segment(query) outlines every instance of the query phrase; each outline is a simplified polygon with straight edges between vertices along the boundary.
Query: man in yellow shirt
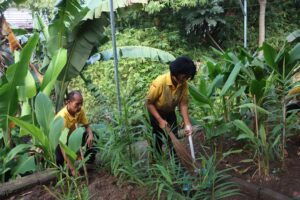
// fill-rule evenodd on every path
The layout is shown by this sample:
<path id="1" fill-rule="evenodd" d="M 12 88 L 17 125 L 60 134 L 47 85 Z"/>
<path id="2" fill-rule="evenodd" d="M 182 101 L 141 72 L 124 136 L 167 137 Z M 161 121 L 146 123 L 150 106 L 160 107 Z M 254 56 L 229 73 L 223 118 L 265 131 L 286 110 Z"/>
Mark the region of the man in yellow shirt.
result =
<path id="1" fill-rule="evenodd" d="M 94 161 L 95 152 L 92 148 L 93 142 L 93 135 L 92 131 L 90 127 L 84 111 L 82 107 L 83 103 L 83 98 L 80 92 L 78 91 L 71 91 L 67 96 L 66 102 L 66 106 L 59 111 L 56 116 L 56 117 L 61 116 L 64 120 L 64 127 L 69 129 L 69 136 L 81 123 L 85 128 L 86 130 L 83 136 L 83 142 L 81 143 L 85 144 L 86 142 L 88 149 L 87 154 L 91 154 L 90 157 L 90 162 Z M 61 150 L 58 146 L 56 149 L 56 160 L 58 165 L 62 165 L 64 161 L 64 158 L 62 154 Z"/>
<path id="2" fill-rule="evenodd" d="M 196 73 L 196 67 L 194 63 L 190 58 L 183 56 L 176 58 L 176 61 L 171 62 L 169 68 L 170 72 L 164 74 L 157 77 L 152 83 L 148 92 L 146 103 L 147 108 L 149 112 L 151 125 L 153 129 L 152 131 L 154 136 L 155 142 L 155 149 L 161 154 L 163 142 L 163 137 L 165 137 L 164 130 L 166 126 L 170 126 L 173 133 L 177 136 L 178 129 L 177 125 L 177 121 L 175 112 L 175 108 L 178 106 L 182 115 L 185 126 L 185 131 L 188 135 L 192 133 L 192 126 L 189 118 L 188 109 L 188 85 L 187 81 L 190 79 L 193 79 Z M 168 138 L 168 142 L 171 146 L 170 138 Z"/>

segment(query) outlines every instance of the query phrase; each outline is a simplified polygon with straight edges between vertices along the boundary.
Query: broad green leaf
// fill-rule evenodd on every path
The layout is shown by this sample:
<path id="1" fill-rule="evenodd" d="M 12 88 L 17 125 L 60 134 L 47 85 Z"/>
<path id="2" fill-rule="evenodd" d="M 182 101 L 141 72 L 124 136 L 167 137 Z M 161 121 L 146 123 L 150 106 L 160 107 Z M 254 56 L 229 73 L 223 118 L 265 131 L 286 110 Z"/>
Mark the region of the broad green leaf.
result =
<path id="1" fill-rule="evenodd" d="M 4 163 L 8 163 L 10 161 L 15 158 L 16 155 L 22 152 L 23 152 L 31 147 L 33 145 L 27 144 L 20 144 L 18 145 L 9 151 L 9 152 L 4 159 Z"/>
<path id="2" fill-rule="evenodd" d="M 49 135 L 49 139 L 52 149 L 55 150 L 59 142 L 59 139 L 63 130 L 64 124 L 64 119 L 60 116 L 56 118 L 52 123 L 50 127 Z"/>
<path id="3" fill-rule="evenodd" d="M 295 47 L 289 51 L 289 57 L 287 65 L 295 65 L 298 60 L 299 62 L 300 58 L 300 43 L 299 43 L 295 45 Z M 288 72 L 290 71 L 286 71 L 286 74 L 290 73 Z"/>
<path id="4" fill-rule="evenodd" d="M 55 54 L 53 57 L 45 74 L 44 77 L 41 87 L 41 91 L 42 91 L 48 96 L 49 96 L 53 88 L 58 77 L 58 76 L 64 67 L 66 63 L 67 59 L 67 50 L 60 48 Z"/>
<path id="5" fill-rule="evenodd" d="M 208 89 L 207 80 L 205 80 L 205 77 L 201 77 L 199 78 L 200 80 L 199 86 L 198 88 L 200 93 L 208 97 L 208 91 L 207 91 Z"/>
<path id="6" fill-rule="evenodd" d="M 259 106 L 254 104 L 255 103 L 248 103 L 238 106 L 240 108 L 248 108 L 254 110 L 255 108 L 258 112 L 269 115 L 270 114 L 271 114 L 270 112 Z"/>
<path id="7" fill-rule="evenodd" d="M 31 107 L 27 98 L 23 103 L 21 109 L 21 117 L 28 115 L 32 114 L 31 113 Z"/>
<path id="8" fill-rule="evenodd" d="M 252 130 L 248 128 L 248 127 L 243 121 L 239 120 L 234 120 L 233 123 L 236 127 L 242 130 L 245 134 L 241 134 L 238 138 L 239 139 L 245 138 L 249 138 L 249 139 L 253 140 L 254 136 L 254 134 Z"/>
<path id="9" fill-rule="evenodd" d="M 278 71 L 278 67 L 275 61 L 275 59 L 277 55 L 276 50 L 268 44 L 265 42 L 264 44 L 263 42 L 263 47 L 262 47 L 263 49 L 264 57 L 268 65 L 273 69 L 277 71 Z"/>
<path id="10" fill-rule="evenodd" d="M 42 32 L 46 41 L 50 40 L 49 39 L 48 27 L 44 22 L 43 20 L 37 12 L 35 12 L 34 15 L 33 24 L 33 28 L 39 31 L 43 31 Z"/>
<path id="11" fill-rule="evenodd" d="M 86 7 L 82 7 L 77 0 L 62 0 L 56 5 L 57 13 L 54 19 L 48 27 L 49 37 L 50 35 L 49 40 L 47 43 L 47 48 L 51 56 L 53 56 L 58 49 L 62 48 L 66 48 L 67 42 L 67 41 L 72 38 L 69 38 L 69 34 L 80 35 L 83 33 L 79 32 L 78 32 L 74 30 L 75 27 L 80 24 L 80 22 L 87 13 L 88 12 L 88 8 Z M 85 48 L 85 45 L 80 48 Z"/>
<path id="12" fill-rule="evenodd" d="M 228 101 L 229 101 L 229 102 L 238 97 L 243 95 L 245 92 L 246 86 L 243 86 L 238 89 L 240 90 L 238 90 L 232 95 Z"/>
<path id="13" fill-rule="evenodd" d="M 288 42 L 292 42 L 300 37 L 300 30 L 297 30 L 288 35 L 286 39 Z"/>
<path id="14" fill-rule="evenodd" d="M 67 144 L 69 129 L 67 128 L 65 128 L 62 132 L 59 138 L 59 142 L 65 144 Z"/>
<path id="15" fill-rule="evenodd" d="M 82 141 L 83 134 L 84 132 L 84 128 L 78 128 L 72 132 L 68 140 L 68 146 L 73 152 L 77 152 L 79 149 L 81 145 Z"/>
<path id="16" fill-rule="evenodd" d="M 122 46 L 124 47 L 119 47 L 117 48 L 117 52 L 118 58 L 148 58 L 150 59 L 159 61 L 163 63 L 167 63 L 172 61 L 176 58 L 171 54 L 165 51 L 158 49 L 150 47 L 142 46 Z M 101 58 L 102 60 L 106 61 L 110 59 L 113 59 L 113 51 L 114 50 L 111 49 L 100 52 Z"/>
<path id="17" fill-rule="evenodd" d="M 27 71 L 27 74 L 24 81 L 24 85 L 22 86 L 17 87 L 18 91 L 18 96 L 20 100 L 25 100 L 25 98 L 31 98 L 35 96 L 36 94 L 36 86 L 35 81 L 30 71 Z"/>
<path id="18" fill-rule="evenodd" d="M 62 143 L 63 142 L 59 142 L 60 146 L 67 155 L 68 156 L 74 161 L 75 161 L 77 157 L 76 153 L 71 150 L 67 145 Z"/>
<path id="19" fill-rule="evenodd" d="M 224 75 L 222 74 L 218 75 L 213 79 L 213 80 L 208 89 L 208 95 L 209 97 L 214 93 L 212 92 L 216 89 L 214 88 L 220 88 L 224 85 L 223 84 Z"/>
<path id="20" fill-rule="evenodd" d="M 228 90 L 235 82 L 236 78 L 240 71 L 242 67 L 242 66 L 241 62 L 238 62 L 234 67 L 228 78 L 225 83 L 221 91 L 221 96 L 224 96 Z"/>
<path id="21" fill-rule="evenodd" d="M 72 35 L 70 40 L 68 42 L 68 56 L 67 63 L 57 79 L 64 81 L 68 81 L 77 76 L 82 70 L 86 63 L 86 61 L 89 57 L 92 51 L 99 43 L 99 42 L 103 36 L 104 28 L 108 23 L 108 18 L 102 17 L 98 19 L 90 20 L 86 21 L 78 27 L 80 34 Z"/>
<path id="22" fill-rule="evenodd" d="M 37 127 L 27 122 L 26 122 L 14 117 L 8 116 L 9 119 L 14 122 L 21 128 L 22 128 L 32 135 L 35 139 L 35 140 L 40 142 L 43 147 L 47 147 L 48 143 L 47 139 L 42 131 Z"/>
<path id="23" fill-rule="evenodd" d="M 36 166 L 34 156 L 29 156 L 26 154 L 25 154 L 21 156 L 19 161 L 16 167 L 17 168 L 13 168 L 13 176 L 15 176 L 19 174 L 23 174 L 27 172 L 32 172 L 36 171 Z"/>
<path id="24" fill-rule="evenodd" d="M 38 35 L 36 32 L 29 40 L 28 42 L 22 50 L 19 62 L 9 66 L 6 72 L 6 78 L 8 82 L 0 87 L 0 125 L 4 130 L 4 137 L 5 145 L 8 145 L 7 128 L 9 122 L 7 116 L 11 115 L 11 116 L 15 115 L 18 108 L 18 99 L 16 87 L 24 85 L 25 78 L 27 74 L 30 60 L 32 54 L 38 41 Z"/>
<path id="25" fill-rule="evenodd" d="M 199 92 L 193 85 L 189 84 L 189 92 L 194 99 L 200 103 L 211 105 L 211 103 L 209 99 L 210 98 L 208 98 L 204 95 Z"/>
<path id="26" fill-rule="evenodd" d="M 54 109 L 52 103 L 52 102 L 44 93 L 40 92 L 37 96 L 35 102 L 35 111 L 37 119 L 38 122 L 41 128 L 48 137 L 50 126 L 50 125 L 54 119 Z"/>
<path id="27" fill-rule="evenodd" d="M 89 0 L 88 2 L 87 0 L 87 5 L 90 10 L 86 16 L 85 15 L 85 19 L 91 19 L 98 18 L 101 16 L 102 12 L 110 12 L 109 0 L 100 0 L 102 1 L 96 0 Z M 113 8 L 114 12 L 117 8 L 123 8 L 131 5 L 134 3 L 138 3 L 147 4 L 148 1 L 146 0 L 133 0 L 135 1 L 129 0 L 112 0 L 113 2 Z"/>
<path id="28" fill-rule="evenodd" d="M 255 94 L 257 104 L 260 105 L 261 98 L 265 97 L 263 96 L 265 91 L 266 81 L 266 80 L 262 79 L 264 80 L 252 80 L 251 83 L 250 87 L 250 91 L 254 97 Z"/>

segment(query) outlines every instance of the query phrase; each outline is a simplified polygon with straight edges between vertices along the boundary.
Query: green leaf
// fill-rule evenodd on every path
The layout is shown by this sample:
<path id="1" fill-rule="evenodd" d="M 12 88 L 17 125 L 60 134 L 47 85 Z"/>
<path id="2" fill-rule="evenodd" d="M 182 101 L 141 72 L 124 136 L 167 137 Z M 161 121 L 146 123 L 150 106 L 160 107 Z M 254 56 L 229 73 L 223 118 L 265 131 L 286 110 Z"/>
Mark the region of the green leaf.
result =
<path id="1" fill-rule="evenodd" d="M 248 127 L 243 121 L 239 120 L 234 120 L 233 123 L 236 127 L 242 130 L 245 134 L 240 134 L 237 139 L 237 140 L 245 138 L 248 138 L 252 140 L 254 139 L 254 134 L 251 129 L 248 128 Z"/>
<path id="2" fill-rule="evenodd" d="M 268 65 L 273 69 L 277 71 L 278 71 L 278 67 L 275 61 L 276 57 L 277 54 L 275 49 L 271 46 L 265 42 L 264 44 L 263 42 L 263 47 L 262 47 L 263 49 L 264 57 Z"/>
<path id="3" fill-rule="evenodd" d="M 8 82 L 5 84 L 1 85 L 0 90 L 0 127 L 4 129 L 4 137 L 5 145 L 8 145 L 8 136 L 7 130 L 8 124 L 8 120 L 7 116 L 11 115 L 11 116 L 15 115 L 18 108 L 18 99 L 16 87 L 24 85 L 25 78 L 27 74 L 30 60 L 32 54 L 38 41 L 38 35 L 36 32 L 29 40 L 28 42 L 22 50 L 19 62 L 9 66 L 6 72 L 6 78 Z"/>
<path id="4" fill-rule="evenodd" d="M 102 1 L 96 0 L 89 0 L 87 4 L 87 5 L 90 10 L 86 16 L 85 15 L 85 19 L 91 19 L 98 18 L 101 16 L 102 12 L 110 12 L 109 1 L 110 0 L 100 0 Z M 116 11 L 116 9 L 126 7 L 134 3 L 140 3 L 144 4 L 148 2 L 145 0 L 136 0 L 132 1 L 128 0 L 113 0 L 113 10 Z"/>
<path id="5" fill-rule="evenodd" d="M 48 28 L 49 34 L 49 40 L 47 43 L 47 48 L 51 56 L 54 55 L 57 50 L 61 48 L 66 48 L 67 42 L 67 41 L 72 38 L 68 36 L 71 34 L 76 35 L 76 34 L 80 35 L 83 33 L 75 31 L 74 29 L 81 21 L 88 11 L 88 7 L 82 7 L 77 0 L 62 0 L 56 5 L 57 13 L 54 19 Z M 83 50 L 86 46 L 82 46 Z"/>
<path id="6" fill-rule="evenodd" d="M 59 142 L 59 139 L 63 130 L 64 124 L 64 119 L 60 116 L 58 116 L 52 123 L 50 127 L 49 135 L 49 139 L 52 149 L 55 150 Z"/>
<path id="7" fill-rule="evenodd" d="M 65 144 L 67 144 L 69 129 L 67 128 L 65 128 L 62 132 L 59 138 L 59 142 Z"/>
<path id="8" fill-rule="evenodd" d="M 74 161 L 75 161 L 77 157 L 76 153 L 71 150 L 70 148 L 61 142 L 59 142 L 60 146 L 66 154 L 68 156 Z"/>
<path id="9" fill-rule="evenodd" d="M 270 114 L 271 114 L 270 112 L 259 106 L 254 104 L 255 103 L 248 103 L 238 106 L 240 108 L 248 108 L 254 110 L 255 108 L 258 112 L 269 115 Z"/>
<path id="10" fill-rule="evenodd" d="M 255 95 L 257 104 L 260 105 L 260 101 L 264 96 L 263 97 L 265 90 L 266 82 L 267 81 L 263 79 L 261 80 L 252 80 L 251 82 L 250 89 L 250 93 L 251 91 L 252 95 Z"/>
<path id="11" fill-rule="evenodd" d="M 79 149 L 81 145 L 82 141 L 83 134 L 84 132 L 84 128 L 78 128 L 74 130 L 71 134 L 68 140 L 68 146 L 73 152 L 77 152 Z"/>
<path id="12" fill-rule="evenodd" d="M 265 129 L 264 125 L 263 124 L 260 126 L 259 133 L 263 148 L 264 147 L 268 146 L 267 145 L 267 141 Z"/>
<path id="13" fill-rule="evenodd" d="M 300 37 L 300 30 L 297 30 L 288 35 L 286 39 L 288 42 L 292 42 Z"/>
<path id="14" fill-rule="evenodd" d="M 33 145 L 27 144 L 20 144 L 18 145 L 9 151 L 9 152 L 4 159 L 4 163 L 8 163 L 10 161 L 15 158 L 16 155 L 20 153 L 25 151 L 31 147 Z"/>
<path id="15" fill-rule="evenodd" d="M 204 95 L 199 92 L 193 85 L 189 84 L 189 92 L 191 95 L 197 102 L 205 104 L 211 105 L 211 103 L 209 99 L 210 98 L 208 98 Z"/>
<path id="16" fill-rule="evenodd" d="M 230 74 L 223 87 L 221 91 L 221 96 L 224 96 L 228 90 L 234 83 L 236 78 L 240 71 L 242 67 L 242 66 L 241 62 L 238 62 L 234 67 L 234 68 Z"/>
<path id="17" fill-rule="evenodd" d="M 14 117 L 8 116 L 9 119 L 17 124 L 17 125 L 25 130 L 32 135 L 35 139 L 35 140 L 40 142 L 43 147 L 47 147 L 48 143 L 47 139 L 42 131 L 37 127 L 31 124 L 19 119 Z"/>
<path id="18" fill-rule="evenodd" d="M 41 87 L 41 91 L 42 91 L 48 96 L 49 96 L 53 88 L 58 77 L 65 65 L 67 60 L 67 50 L 61 48 L 61 49 L 58 50 L 53 57 L 46 72 L 45 73 L 43 81 Z"/>
<path id="19" fill-rule="evenodd" d="M 13 170 L 13 176 L 15 176 L 19 174 L 23 174 L 27 172 L 32 172 L 36 171 L 36 166 L 34 156 L 28 156 L 27 154 L 23 154 L 25 155 L 22 155 L 17 165 Z"/>
<path id="20" fill-rule="evenodd" d="M 104 28 L 108 23 L 107 18 L 103 17 L 98 19 L 90 20 L 86 21 L 78 27 L 78 31 L 81 34 L 72 35 L 68 41 L 67 48 L 68 52 L 68 56 L 67 63 L 62 71 L 57 79 L 64 81 L 68 81 L 77 76 L 82 70 L 85 65 L 87 60 L 91 54 L 92 50 L 99 45 L 99 41 L 104 37 L 103 32 L 104 34 Z"/>
<path id="21" fill-rule="evenodd" d="M 289 57 L 287 65 L 293 65 L 297 64 L 295 63 L 300 60 L 300 43 L 299 43 L 297 44 L 296 44 L 294 48 L 289 51 Z M 290 72 L 288 71 L 285 73 L 287 74 Z M 289 68 L 294 67 L 292 66 Z"/>
<path id="22" fill-rule="evenodd" d="M 24 81 L 24 85 L 18 87 L 18 95 L 20 100 L 25 100 L 27 98 L 31 98 L 35 96 L 36 94 L 36 86 L 35 81 L 30 71 L 27 71 L 27 74 Z"/>
<path id="23" fill-rule="evenodd" d="M 175 58 L 175 57 L 171 54 L 165 51 L 158 49 L 150 47 L 142 46 L 122 46 L 124 47 L 119 47 L 117 48 L 117 52 L 118 58 L 148 58 L 150 59 L 159 61 L 163 63 L 168 63 L 176 59 Z M 111 49 L 100 52 L 102 59 L 102 60 L 106 61 L 110 59 L 113 59 L 113 51 L 114 50 Z"/>
<path id="24" fill-rule="evenodd" d="M 40 92 L 37 96 L 35 102 L 35 111 L 38 123 L 46 135 L 48 136 L 50 127 L 50 125 L 54 119 L 54 109 L 51 101 L 44 93 Z"/>

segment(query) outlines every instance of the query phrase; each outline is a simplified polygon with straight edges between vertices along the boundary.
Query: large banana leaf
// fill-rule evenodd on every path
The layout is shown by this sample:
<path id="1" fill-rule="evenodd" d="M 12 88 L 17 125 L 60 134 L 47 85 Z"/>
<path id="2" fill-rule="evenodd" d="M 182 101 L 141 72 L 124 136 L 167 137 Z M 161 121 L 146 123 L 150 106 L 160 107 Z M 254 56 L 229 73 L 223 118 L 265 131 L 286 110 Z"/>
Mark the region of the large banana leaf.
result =
<path id="1" fill-rule="evenodd" d="M 99 45 L 99 42 L 103 35 L 104 27 L 108 24 L 108 20 L 104 15 L 100 18 L 86 21 L 78 27 L 79 33 L 71 37 L 74 39 L 70 41 L 67 48 L 68 52 L 67 63 L 60 75 L 58 79 L 62 81 L 69 81 L 80 73 L 91 53 L 94 48 Z"/>
<path id="2" fill-rule="evenodd" d="M 67 43 L 69 40 L 69 34 L 75 32 L 74 28 L 79 24 L 82 19 L 87 13 L 89 9 L 86 7 L 82 7 L 77 0 L 60 0 L 56 6 L 57 10 L 57 14 L 56 14 L 54 19 L 48 28 L 49 34 L 49 40 L 47 44 L 47 48 L 50 55 L 50 56 L 54 55 L 55 51 L 60 48 L 65 47 L 66 47 Z"/>
<path id="3" fill-rule="evenodd" d="M 122 58 L 150 58 L 148 59 L 159 61 L 163 63 L 167 63 L 172 61 L 176 58 L 171 54 L 165 51 L 158 49 L 150 47 L 142 46 L 123 46 L 117 48 L 117 55 L 119 59 Z M 87 63 L 92 65 L 95 61 L 100 60 L 106 61 L 112 59 L 113 59 L 113 49 L 109 49 L 93 55 L 88 61 Z"/>
<path id="4" fill-rule="evenodd" d="M 266 63 L 274 70 L 278 72 L 279 71 L 277 62 L 275 60 L 277 54 L 275 49 L 267 43 L 265 42 L 262 47 L 263 48 L 263 52 Z"/>
<path id="5" fill-rule="evenodd" d="M 299 38 L 300 38 L 300 30 L 297 30 L 288 35 L 286 39 L 288 42 L 292 42 Z"/>
<path id="6" fill-rule="evenodd" d="M 99 18 L 103 12 L 110 12 L 109 0 L 89 0 L 86 5 L 90 10 L 86 16 L 85 15 L 85 19 L 90 19 Z M 134 3 L 138 3 L 147 4 L 148 2 L 148 0 L 113 0 L 113 9 L 115 12 L 117 8 L 123 8 L 131 5 Z"/>
<path id="7" fill-rule="evenodd" d="M 64 49 L 59 49 L 55 54 L 52 59 L 46 72 L 40 89 L 48 96 L 49 96 L 53 88 L 58 77 L 65 65 L 67 60 L 67 51 Z"/>
<path id="8" fill-rule="evenodd" d="M 97 19 L 91 20 L 86 21 L 78 27 L 79 33 L 71 37 L 74 39 L 68 43 L 67 52 L 68 50 L 67 58 L 67 62 L 65 66 L 60 74 L 58 78 L 59 82 L 58 82 L 56 91 L 60 91 L 56 93 L 58 93 L 56 110 L 59 110 L 62 106 L 63 102 L 63 98 L 69 81 L 80 73 L 85 65 L 86 61 L 89 57 L 93 49 L 99 45 L 99 41 L 103 38 L 104 27 L 108 24 L 108 20 L 104 14 L 102 17 Z"/>
<path id="9" fill-rule="evenodd" d="M 24 48 L 21 53 L 19 62 L 14 64 L 9 67 L 6 73 L 6 78 L 7 82 L 0 86 L 0 114 L 1 112 L 0 121 L 0 126 L 4 131 L 4 135 L 5 143 L 7 146 L 9 142 L 8 139 L 8 129 L 7 129 L 9 121 L 7 116 L 11 115 L 11 116 L 15 114 L 18 108 L 18 100 L 17 87 L 24 85 L 25 78 L 28 72 L 28 68 L 31 56 L 37 44 L 38 40 L 38 34 L 34 34 L 29 40 Z"/>

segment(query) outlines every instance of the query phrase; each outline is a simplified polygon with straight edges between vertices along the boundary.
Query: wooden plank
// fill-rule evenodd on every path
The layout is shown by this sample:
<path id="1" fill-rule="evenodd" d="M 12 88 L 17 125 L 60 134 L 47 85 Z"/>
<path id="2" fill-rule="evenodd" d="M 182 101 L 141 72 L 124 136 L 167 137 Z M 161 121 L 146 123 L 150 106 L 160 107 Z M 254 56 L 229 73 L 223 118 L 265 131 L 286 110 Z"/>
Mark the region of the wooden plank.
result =
<path id="1" fill-rule="evenodd" d="M 58 172 L 52 169 L 48 169 L 48 170 L 41 172 L 36 173 L 14 180 L 1 184 L 0 185 L 0 199 L 4 197 L 8 197 L 9 195 L 18 193 L 24 190 L 32 187 L 36 185 L 42 185 L 50 182 L 56 179 L 56 173 Z"/>

